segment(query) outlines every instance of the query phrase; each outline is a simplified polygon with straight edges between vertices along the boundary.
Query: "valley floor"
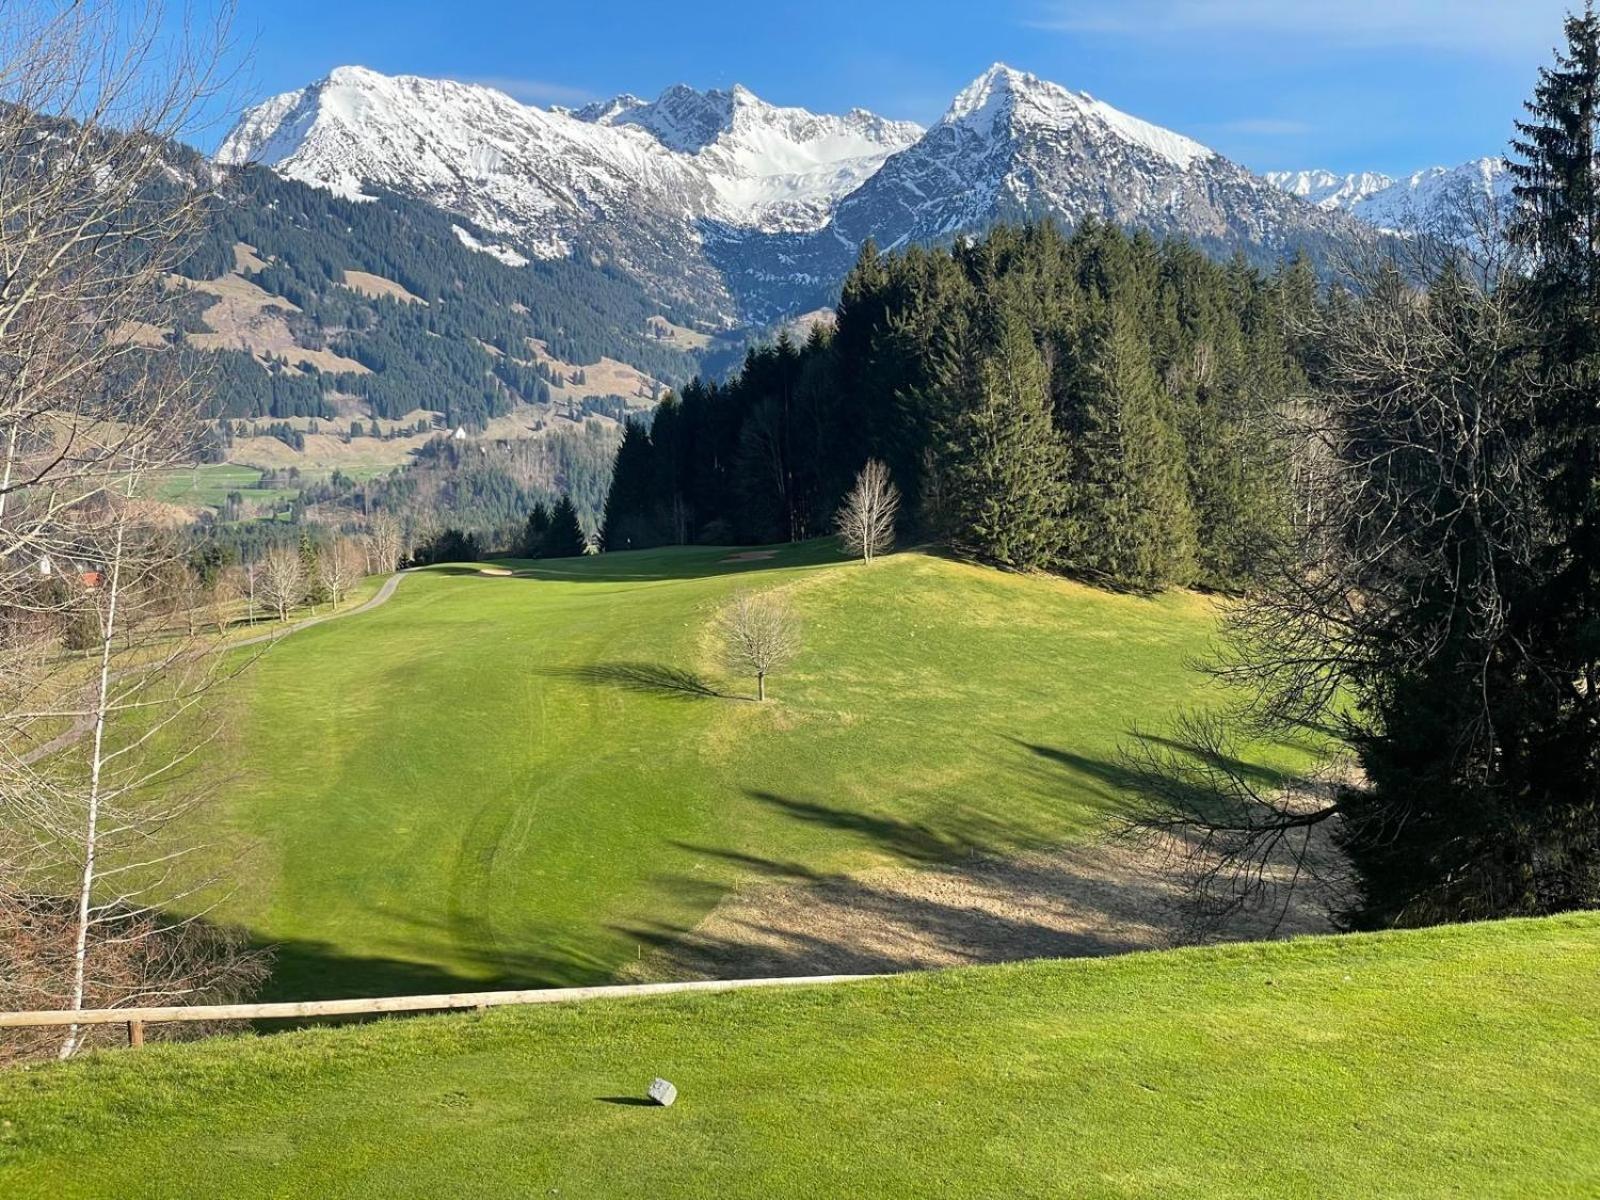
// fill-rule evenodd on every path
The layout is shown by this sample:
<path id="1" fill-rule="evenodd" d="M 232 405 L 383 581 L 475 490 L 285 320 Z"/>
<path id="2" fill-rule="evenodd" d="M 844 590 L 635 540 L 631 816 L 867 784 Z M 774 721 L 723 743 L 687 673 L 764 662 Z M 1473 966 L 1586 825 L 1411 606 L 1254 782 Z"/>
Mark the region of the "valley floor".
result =
<path id="1" fill-rule="evenodd" d="M 971 969 L 809 989 L 618 1001 L 418 1019 L 95 1055 L 81 1061 L 0 1076 L 0 1193 L 11 1200 L 320 1197 L 912 1197 L 1591 1197 L 1600 1193 L 1600 1038 L 1600 913 L 1554 919 Z M 670 1110 L 643 1104 L 644 1087 L 658 1074 L 677 1084 L 680 1099 Z"/>

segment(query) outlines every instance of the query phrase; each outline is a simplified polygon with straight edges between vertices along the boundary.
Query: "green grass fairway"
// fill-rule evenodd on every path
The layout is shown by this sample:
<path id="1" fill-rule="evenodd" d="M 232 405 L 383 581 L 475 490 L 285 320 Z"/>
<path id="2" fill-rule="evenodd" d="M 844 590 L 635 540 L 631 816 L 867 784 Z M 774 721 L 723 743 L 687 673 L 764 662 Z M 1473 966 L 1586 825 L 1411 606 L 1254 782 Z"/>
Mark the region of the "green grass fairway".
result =
<path id="1" fill-rule="evenodd" d="M 383 608 L 289 637 L 246 675 L 235 701 L 226 822 L 239 839 L 257 845 L 226 914 L 281 950 L 272 996 L 296 998 L 604 981 L 630 960 L 696 923 L 729 887 L 762 873 L 802 874 L 937 861 L 1081 838 L 1119 801 L 1116 747 L 1135 728 L 1157 730 L 1202 687 L 1187 661 L 1204 649 L 1215 619 L 1211 602 L 1185 593 L 1153 600 L 1100 592 L 1058 580 L 1017 577 L 912 552 L 864 567 L 817 543 L 779 549 L 771 560 L 731 563 L 722 548 L 645 552 L 541 564 L 532 578 L 490 578 L 467 566 L 416 573 Z M 747 699 L 754 682 L 720 676 L 706 630 L 716 611 L 739 587 L 787 588 L 806 622 L 805 650 L 764 707 Z"/>
<path id="2" fill-rule="evenodd" d="M 12 1199 L 296 1198 L 769 1197 L 1341 1197 L 1587 1198 L 1600 1194 L 1600 915 L 1396 934 L 977 969 L 810 990 L 637 1000 L 417 1020 L 104 1054 L 80 1062 L 0 1076 L 0 1194 Z M 681 1097 L 671 1110 L 629 1104 L 657 1073 L 675 1081 Z"/>

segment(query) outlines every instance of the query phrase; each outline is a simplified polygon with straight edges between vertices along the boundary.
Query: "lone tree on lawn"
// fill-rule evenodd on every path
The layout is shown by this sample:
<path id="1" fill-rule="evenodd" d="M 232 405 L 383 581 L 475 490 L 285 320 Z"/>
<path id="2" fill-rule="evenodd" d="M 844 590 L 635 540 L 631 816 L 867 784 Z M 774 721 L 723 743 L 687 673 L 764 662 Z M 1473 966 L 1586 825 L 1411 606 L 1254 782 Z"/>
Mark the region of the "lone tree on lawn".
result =
<path id="1" fill-rule="evenodd" d="M 794 659 L 801 646 L 800 624 L 788 604 L 780 595 L 745 592 L 739 594 L 718 620 L 724 665 L 731 671 L 755 675 L 757 683 L 757 700 L 766 701 L 766 676 L 780 670 Z"/>
<path id="2" fill-rule="evenodd" d="M 836 517 L 837 528 L 846 551 L 870 563 L 876 555 L 892 549 L 895 535 L 895 524 L 900 502 L 900 489 L 892 482 L 887 466 L 879 460 L 873 459 L 868 461 L 857 477 L 856 482 Z"/>

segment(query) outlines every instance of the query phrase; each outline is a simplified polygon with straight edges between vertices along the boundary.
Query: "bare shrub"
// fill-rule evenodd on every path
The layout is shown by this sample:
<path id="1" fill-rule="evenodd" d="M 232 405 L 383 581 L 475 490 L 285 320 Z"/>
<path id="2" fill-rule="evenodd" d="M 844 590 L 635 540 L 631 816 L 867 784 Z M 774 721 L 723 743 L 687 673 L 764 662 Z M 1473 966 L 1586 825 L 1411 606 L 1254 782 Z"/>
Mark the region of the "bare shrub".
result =
<path id="1" fill-rule="evenodd" d="M 741 592 L 718 618 L 717 629 L 724 665 L 732 672 L 755 675 L 757 683 L 757 700 L 766 701 L 766 677 L 788 665 L 799 652 L 801 645 L 800 622 L 781 594 Z"/>

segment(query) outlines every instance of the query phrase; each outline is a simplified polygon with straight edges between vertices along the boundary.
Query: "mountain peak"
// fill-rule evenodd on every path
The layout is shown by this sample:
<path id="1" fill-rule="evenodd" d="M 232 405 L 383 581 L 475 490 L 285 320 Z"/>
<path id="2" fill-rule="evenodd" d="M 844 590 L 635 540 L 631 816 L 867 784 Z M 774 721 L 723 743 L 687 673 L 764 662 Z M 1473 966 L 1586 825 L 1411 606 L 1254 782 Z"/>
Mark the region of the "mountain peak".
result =
<path id="1" fill-rule="evenodd" d="M 1129 144 L 1154 155 L 1183 171 L 1197 162 L 1215 157 L 1215 152 L 1198 142 L 1115 109 L 1085 92 L 1076 92 L 997 62 L 958 95 L 939 125 L 965 128 L 984 138 L 992 138 L 999 126 L 1014 134 L 1024 131 L 1060 132 L 1088 127 L 1096 135 Z"/>
<path id="2" fill-rule="evenodd" d="M 943 118 L 942 124 L 964 123 L 990 129 L 1009 109 L 1015 93 L 1041 82 L 1035 78 L 998 61 L 960 92 Z"/>
<path id="3" fill-rule="evenodd" d="M 324 77 L 324 84 L 341 85 L 368 85 L 389 78 L 360 64 L 348 64 L 335 67 Z"/>

